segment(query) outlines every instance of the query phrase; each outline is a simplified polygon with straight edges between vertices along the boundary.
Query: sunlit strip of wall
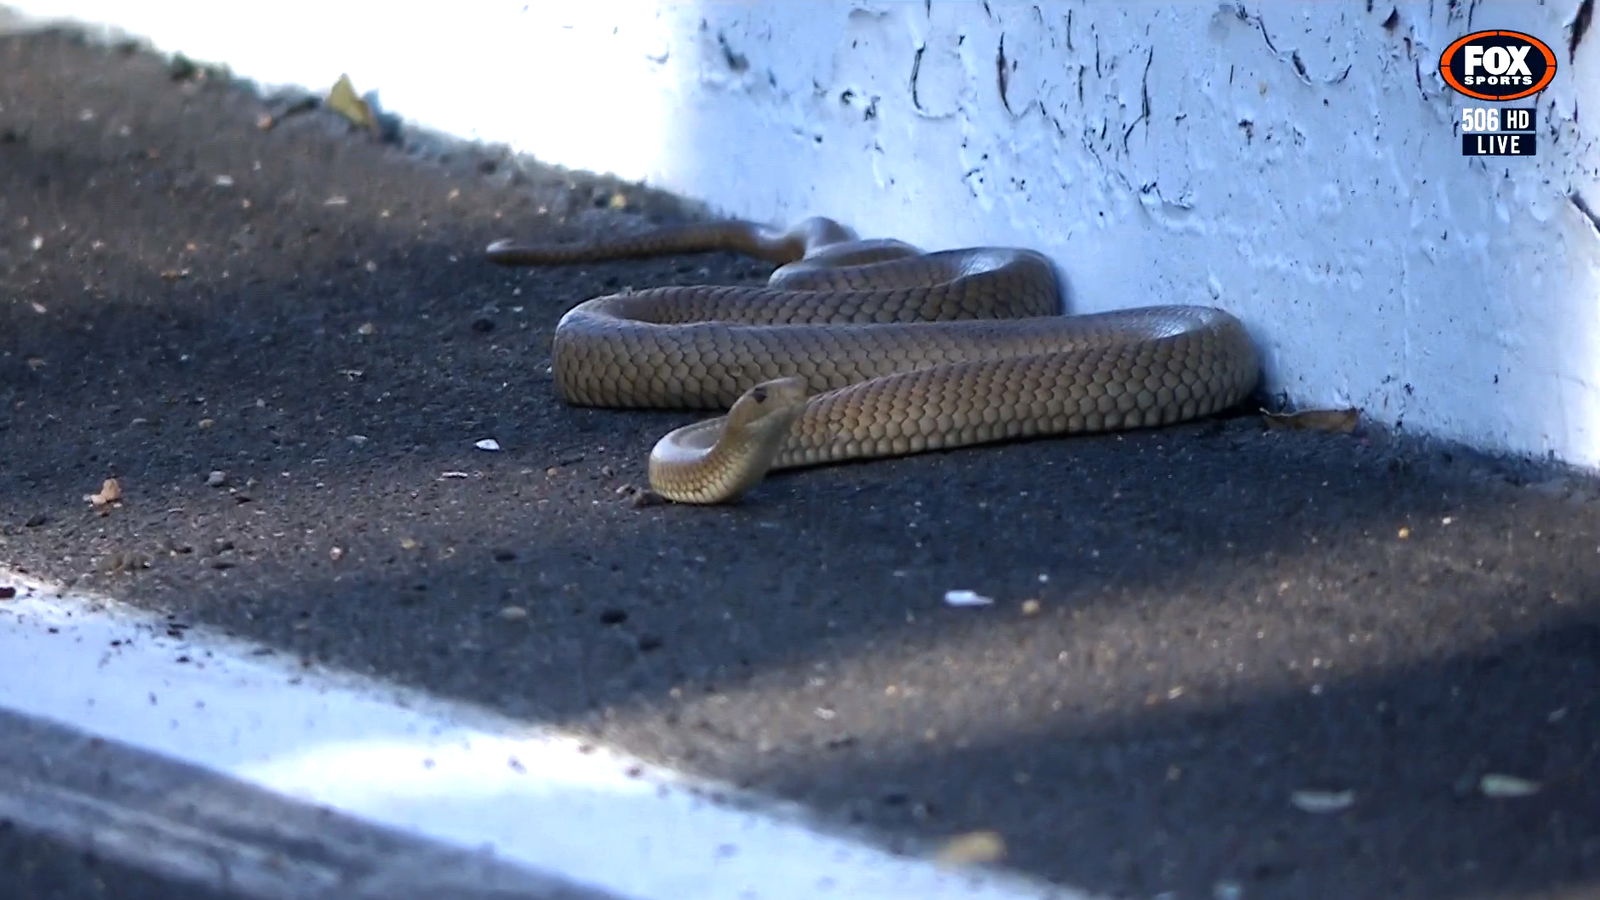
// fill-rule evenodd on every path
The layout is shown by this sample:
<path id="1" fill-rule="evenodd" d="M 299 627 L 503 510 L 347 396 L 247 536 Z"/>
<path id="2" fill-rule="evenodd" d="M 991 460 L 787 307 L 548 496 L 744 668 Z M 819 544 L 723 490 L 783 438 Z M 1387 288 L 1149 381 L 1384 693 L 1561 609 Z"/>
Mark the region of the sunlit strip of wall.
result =
<path id="1" fill-rule="evenodd" d="M 506 144 L 551 163 L 644 179 L 670 169 L 663 130 L 671 126 L 670 101 L 676 92 L 659 3 L 648 0 L 606 0 L 602 2 L 518 2 L 491 0 L 425 4 L 291 0 L 269 4 L 217 3 L 200 0 L 9 0 L 3 4 L 28 17 L 110 26 L 149 41 L 157 50 L 182 53 L 196 61 L 223 63 L 236 75 L 270 88 L 290 86 L 321 92 L 348 73 L 358 92 L 376 91 L 381 106 L 418 125 L 458 137 Z"/>

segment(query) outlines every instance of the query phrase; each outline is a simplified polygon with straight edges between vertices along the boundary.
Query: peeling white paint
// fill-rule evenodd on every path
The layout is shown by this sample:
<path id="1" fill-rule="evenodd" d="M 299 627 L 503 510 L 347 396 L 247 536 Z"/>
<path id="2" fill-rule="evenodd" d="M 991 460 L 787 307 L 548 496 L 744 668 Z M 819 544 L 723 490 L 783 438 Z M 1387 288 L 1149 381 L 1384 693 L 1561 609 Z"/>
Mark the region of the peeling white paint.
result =
<path id="1" fill-rule="evenodd" d="M 1077 311 L 1160 302 L 1211 302 L 1240 314 L 1263 347 L 1270 387 L 1300 405 L 1358 405 L 1376 420 L 1495 448 L 1600 466 L 1600 224 L 1600 172 L 1600 128 L 1579 107 L 1600 88 L 1600 27 L 1568 52 L 1580 0 L 1469 0 L 1459 3 L 990 3 L 900 2 L 531 4 L 485 0 L 440 11 L 383 4 L 285 2 L 246 29 L 193 0 L 128 4 L 107 0 L 32 0 L 19 6 L 115 24 L 262 82 L 325 87 L 344 71 L 410 120 L 464 136 L 505 143 L 553 163 L 616 173 L 705 200 L 729 213 L 776 222 L 827 213 L 870 235 L 892 235 L 930 246 L 1018 243 L 1051 253 L 1071 281 Z M 1539 97 L 1538 158 L 1464 160 L 1454 125 L 1468 100 L 1447 90 L 1437 74 L 1438 53 L 1457 36 L 1488 27 L 1527 31 L 1557 48 L 1560 71 Z"/>

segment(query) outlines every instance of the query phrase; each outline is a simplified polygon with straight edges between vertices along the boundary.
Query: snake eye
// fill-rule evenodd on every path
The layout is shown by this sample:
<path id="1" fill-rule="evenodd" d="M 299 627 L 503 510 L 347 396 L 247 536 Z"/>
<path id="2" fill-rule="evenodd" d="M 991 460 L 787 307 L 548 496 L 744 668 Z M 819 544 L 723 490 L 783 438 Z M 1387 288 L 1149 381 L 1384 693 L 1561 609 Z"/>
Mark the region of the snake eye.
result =
<path id="1" fill-rule="evenodd" d="M 767 398 L 767 393 L 766 388 L 757 386 L 759 387 L 752 388 L 751 395 L 754 401 L 758 403 L 764 403 Z"/>

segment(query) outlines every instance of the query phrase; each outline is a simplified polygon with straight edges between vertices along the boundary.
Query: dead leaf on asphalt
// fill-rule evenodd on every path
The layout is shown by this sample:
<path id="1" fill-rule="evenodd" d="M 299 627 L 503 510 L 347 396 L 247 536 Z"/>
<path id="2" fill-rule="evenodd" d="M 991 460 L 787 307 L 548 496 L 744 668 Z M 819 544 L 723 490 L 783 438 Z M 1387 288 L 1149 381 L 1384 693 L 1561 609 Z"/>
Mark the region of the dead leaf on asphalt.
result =
<path id="1" fill-rule="evenodd" d="M 119 481 L 115 478 L 105 479 L 98 493 L 83 495 L 86 501 L 97 507 L 101 507 L 120 502 L 122 495 L 122 491 Z"/>
<path id="2" fill-rule="evenodd" d="M 944 842 L 935 854 L 935 860 L 941 864 L 955 866 L 973 865 L 997 862 L 1005 856 L 1005 845 L 1003 837 L 997 832 L 992 830 L 979 830 L 957 835 Z"/>
<path id="3" fill-rule="evenodd" d="M 359 127 L 376 133 L 379 129 L 378 122 L 369 104 L 357 94 L 348 75 L 344 73 L 331 89 L 325 101 L 325 105 Z"/>
<path id="4" fill-rule="evenodd" d="M 1267 428 L 1274 430 L 1306 430 L 1348 434 L 1354 431 L 1359 421 L 1360 410 L 1355 408 L 1329 409 L 1308 410 L 1291 413 L 1274 413 L 1262 410 L 1262 415 Z"/>

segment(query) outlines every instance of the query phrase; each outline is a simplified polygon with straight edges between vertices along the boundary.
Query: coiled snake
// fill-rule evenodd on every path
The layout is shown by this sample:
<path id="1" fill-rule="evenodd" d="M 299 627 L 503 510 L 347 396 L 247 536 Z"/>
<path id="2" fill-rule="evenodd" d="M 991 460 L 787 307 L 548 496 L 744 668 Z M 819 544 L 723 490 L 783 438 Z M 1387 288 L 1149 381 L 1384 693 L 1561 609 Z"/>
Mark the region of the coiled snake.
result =
<path id="1" fill-rule="evenodd" d="M 562 398 L 578 405 L 728 409 L 728 414 L 671 431 L 656 444 L 648 461 L 651 488 L 671 501 L 719 503 L 738 498 L 770 470 L 901 454 L 1031 436 L 1163 425 L 1217 412 L 1244 400 L 1258 380 L 1257 355 L 1242 324 L 1227 312 L 1202 306 L 1155 306 L 1089 315 L 1061 316 L 1061 291 L 1049 260 L 1027 249 L 978 248 L 927 253 L 895 240 L 862 241 L 833 220 L 814 217 L 784 232 L 741 221 L 686 225 L 591 244 L 532 246 L 500 240 L 486 250 L 489 260 L 506 265 L 549 264 L 722 249 L 736 250 L 780 264 L 765 287 L 703 286 L 661 287 L 591 299 L 570 310 L 558 323 L 553 342 L 553 372 Z"/>

